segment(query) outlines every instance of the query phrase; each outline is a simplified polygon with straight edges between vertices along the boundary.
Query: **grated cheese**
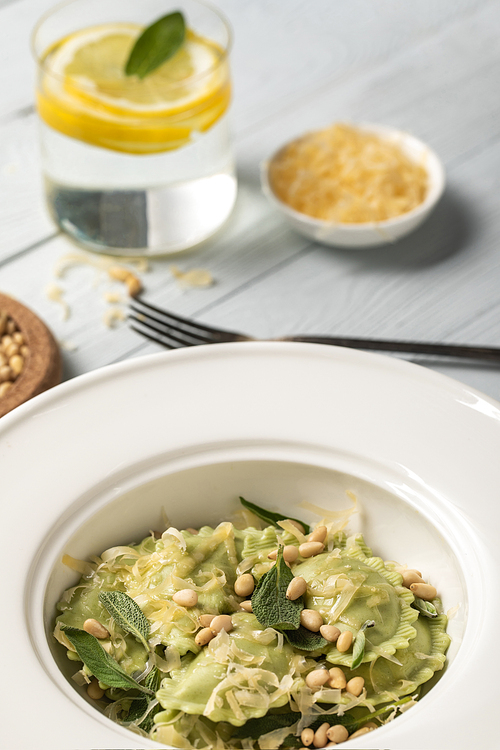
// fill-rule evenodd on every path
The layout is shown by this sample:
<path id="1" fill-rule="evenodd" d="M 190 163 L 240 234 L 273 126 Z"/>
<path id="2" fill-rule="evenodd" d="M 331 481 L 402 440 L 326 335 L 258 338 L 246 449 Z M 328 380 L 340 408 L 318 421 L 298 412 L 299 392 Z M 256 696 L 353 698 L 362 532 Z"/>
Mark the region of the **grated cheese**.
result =
<path id="1" fill-rule="evenodd" d="M 104 293 L 103 297 L 105 301 L 110 303 L 113 304 L 120 304 L 124 302 L 124 299 L 122 295 L 118 292 L 109 292 L 109 291 Z"/>
<path id="2" fill-rule="evenodd" d="M 103 316 L 103 322 L 107 328 L 113 328 L 120 322 L 125 320 L 126 316 L 124 311 L 118 308 L 111 308 L 106 310 Z"/>
<path id="3" fill-rule="evenodd" d="M 448 610 L 446 614 L 447 618 L 449 621 L 453 619 L 455 617 L 459 610 L 461 605 L 460 606 L 460 603 L 448 609 Z"/>
<path id="4" fill-rule="evenodd" d="M 362 223 L 383 221 L 403 214 L 417 207 L 425 198 L 428 187 L 427 173 L 423 165 L 416 163 L 406 156 L 398 145 L 373 134 L 345 124 L 335 124 L 329 128 L 307 134 L 284 147 L 269 164 L 269 175 L 271 187 L 278 198 L 298 212 L 333 223 Z"/>
<path id="5" fill-rule="evenodd" d="M 307 501 L 302 501 L 297 505 L 301 508 L 322 517 L 321 525 L 326 525 L 328 530 L 328 536 L 335 534 L 344 529 L 347 525 L 352 515 L 356 512 L 357 502 L 357 498 L 353 493 L 347 492 L 347 494 L 352 503 L 352 507 L 336 511 L 331 511 L 314 504 Z"/>
<path id="6" fill-rule="evenodd" d="M 211 286 L 216 282 L 210 271 L 200 268 L 195 268 L 184 272 L 174 265 L 170 267 L 170 272 L 178 282 L 181 288 L 202 288 Z"/>
<path id="7" fill-rule="evenodd" d="M 45 294 L 49 300 L 61 305 L 62 309 L 62 319 L 67 320 L 70 316 L 71 312 L 68 303 L 63 299 L 64 292 L 62 288 L 55 284 L 51 283 L 45 287 Z"/>

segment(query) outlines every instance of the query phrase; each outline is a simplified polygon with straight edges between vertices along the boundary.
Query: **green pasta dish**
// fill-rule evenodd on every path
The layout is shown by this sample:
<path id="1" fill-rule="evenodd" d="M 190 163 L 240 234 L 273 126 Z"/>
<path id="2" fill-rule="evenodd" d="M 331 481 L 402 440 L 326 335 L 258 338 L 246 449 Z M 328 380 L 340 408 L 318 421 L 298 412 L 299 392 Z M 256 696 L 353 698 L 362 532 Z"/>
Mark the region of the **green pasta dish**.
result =
<path id="1" fill-rule="evenodd" d="M 416 703 L 423 687 L 444 666 L 449 640 L 446 630 L 447 621 L 435 588 L 424 581 L 420 572 L 374 556 L 361 534 L 347 535 L 347 514 L 324 512 L 324 518 L 312 529 L 304 523 L 260 508 L 242 499 L 239 519 L 212 527 L 153 532 L 140 543 L 111 548 L 86 563 L 65 556 L 65 562 L 83 574 L 79 583 L 65 592 L 59 604 L 54 634 L 77 670 L 73 678 L 108 717 L 138 734 L 178 747 L 260 750 L 332 746 L 377 729 Z"/>

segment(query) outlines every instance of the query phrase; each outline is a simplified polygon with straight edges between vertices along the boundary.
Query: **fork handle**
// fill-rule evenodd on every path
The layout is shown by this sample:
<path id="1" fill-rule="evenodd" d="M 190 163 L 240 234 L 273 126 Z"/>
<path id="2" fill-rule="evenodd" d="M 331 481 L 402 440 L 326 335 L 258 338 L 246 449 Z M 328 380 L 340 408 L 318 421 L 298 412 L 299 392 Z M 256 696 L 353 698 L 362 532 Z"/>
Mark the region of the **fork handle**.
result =
<path id="1" fill-rule="evenodd" d="M 500 347 L 490 347 L 422 342 L 375 339 L 337 337 L 313 335 L 298 335 L 280 338 L 280 340 L 308 343 L 314 343 L 347 347 L 358 349 L 378 351 L 425 354 L 474 360 L 479 360 L 500 363 Z"/>

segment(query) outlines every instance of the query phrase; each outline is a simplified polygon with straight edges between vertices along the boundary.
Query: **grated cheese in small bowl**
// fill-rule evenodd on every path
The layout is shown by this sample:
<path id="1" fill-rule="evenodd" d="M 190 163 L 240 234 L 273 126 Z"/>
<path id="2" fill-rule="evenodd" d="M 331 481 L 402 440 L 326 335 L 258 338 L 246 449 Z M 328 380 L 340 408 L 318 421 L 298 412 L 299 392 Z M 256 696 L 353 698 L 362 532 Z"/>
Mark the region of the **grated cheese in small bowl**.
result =
<path id="1" fill-rule="evenodd" d="M 326 129 L 308 133 L 284 145 L 262 166 L 262 183 L 264 192 L 297 231 L 324 244 L 344 246 L 373 246 L 393 242 L 412 231 L 426 218 L 438 201 L 444 189 L 444 170 L 438 158 L 426 145 L 409 134 L 380 125 L 361 125 L 336 124 Z"/>

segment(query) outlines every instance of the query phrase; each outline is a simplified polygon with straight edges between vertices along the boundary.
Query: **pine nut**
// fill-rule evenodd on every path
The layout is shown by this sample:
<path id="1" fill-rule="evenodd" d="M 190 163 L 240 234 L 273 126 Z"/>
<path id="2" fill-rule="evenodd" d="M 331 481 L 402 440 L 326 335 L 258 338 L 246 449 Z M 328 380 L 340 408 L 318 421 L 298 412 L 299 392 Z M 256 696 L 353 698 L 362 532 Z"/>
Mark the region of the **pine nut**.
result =
<path id="1" fill-rule="evenodd" d="M 299 552 L 302 557 L 307 558 L 315 556 L 323 551 L 325 545 L 321 542 L 314 541 L 310 542 L 305 542 L 299 546 Z"/>
<path id="2" fill-rule="evenodd" d="M 309 747 L 312 743 L 314 738 L 314 731 L 310 728 L 305 728 L 302 732 L 300 737 L 302 742 L 305 747 Z"/>
<path id="3" fill-rule="evenodd" d="M 5 365 L 1 367 L 0 368 L 0 382 L 3 382 L 14 379 L 14 375 L 9 365 Z"/>
<path id="4" fill-rule="evenodd" d="M 424 582 L 419 572 L 413 569 L 408 569 L 401 573 L 403 579 L 402 584 L 404 587 L 409 588 L 411 584 L 416 583 L 424 583 Z"/>
<path id="5" fill-rule="evenodd" d="M 342 690 L 346 688 L 347 681 L 344 673 L 340 667 L 334 667 L 329 670 L 330 679 L 329 686 L 334 689 L 338 689 Z"/>
<path id="6" fill-rule="evenodd" d="M 324 526 L 317 526 L 312 532 L 309 536 L 308 542 L 319 542 L 324 543 L 327 536 L 327 528 Z"/>
<path id="7" fill-rule="evenodd" d="M 364 735 L 372 731 L 371 729 L 364 726 L 349 736 L 349 739 L 353 739 Z"/>
<path id="8" fill-rule="evenodd" d="M 8 360 L 6 356 L 3 352 L 0 352 L 0 367 L 2 367 L 8 364 Z"/>
<path id="9" fill-rule="evenodd" d="M 344 653 L 348 651 L 352 644 L 353 639 L 353 635 L 351 631 L 347 630 L 341 633 L 336 643 L 337 649 L 339 652 Z"/>
<path id="10" fill-rule="evenodd" d="M 342 724 L 338 724 L 330 727 L 327 731 L 327 737 L 330 741 L 338 744 L 346 741 L 349 735 L 347 729 Z"/>
<path id="11" fill-rule="evenodd" d="M 200 615 L 199 620 L 200 625 L 205 628 L 209 628 L 211 624 L 215 617 L 215 615 L 209 614 L 202 614 L 204 615 Z"/>
<path id="12" fill-rule="evenodd" d="M 5 333 L 7 322 L 7 315 L 4 311 L 0 311 L 0 336 L 1 336 Z"/>
<path id="13" fill-rule="evenodd" d="M 320 629 L 320 633 L 324 639 L 331 643 L 335 643 L 338 639 L 340 635 L 341 631 L 336 626 L 328 625 L 322 625 Z"/>
<path id="14" fill-rule="evenodd" d="M 6 381 L 0 384 L 0 397 L 4 395 L 12 386 L 12 382 L 10 381 Z"/>
<path id="15" fill-rule="evenodd" d="M 10 358 L 14 356 L 15 355 L 19 354 L 20 348 L 16 343 L 12 343 L 12 344 L 7 347 L 6 346 L 5 352 L 6 356 Z"/>
<path id="16" fill-rule="evenodd" d="M 9 361 L 9 365 L 16 376 L 20 374 L 24 367 L 24 361 L 23 357 L 18 354 L 10 357 Z"/>
<path id="17" fill-rule="evenodd" d="M 330 676 L 328 670 L 324 669 L 316 669 L 311 672 L 306 676 L 305 681 L 307 686 L 312 689 L 316 689 L 321 687 L 326 684 L 329 680 Z"/>
<path id="18" fill-rule="evenodd" d="M 286 594 L 286 598 L 293 601 L 297 599 L 301 596 L 306 593 L 307 588 L 307 584 L 304 578 L 299 576 L 293 578 L 287 588 Z"/>
<path id="19" fill-rule="evenodd" d="M 364 727 L 369 729 L 372 730 L 378 728 L 378 725 L 374 722 L 367 722 L 365 725 L 364 723 Z"/>
<path id="20" fill-rule="evenodd" d="M 195 637 L 195 642 L 198 646 L 203 647 L 213 639 L 215 635 L 209 627 L 205 627 L 198 632 Z"/>
<path id="21" fill-rule="evenodd" d="M 83 630 L 90 634 L 99 639 L 106 639 L 110 638 L 110 634 L 106 627 L 101 624 L 98 620 L 91 618 L 86 620 L 83 625 Z"/>
<path id="22" fill-rule="evenodd" d="M 297 530 L 303 534 L 305 533 L 305 530 L 303 526 L 300 522 L 291 519 L 287 519 L 289 523 L 291 523 Z"/>
<path id="23" fill-rule="evenodd" d="M 300 621 L 303 626 L 307 629 L 313 632 L 318 632 L 320 628 L 323 623 L 323 619 L 320 613 L 315 610 L 307 609 L 302 609 L 300 616 Z"/>
<path id="24" fill-rule="evenodd" d="M 325 723 L 320 726 L 316 731 L 314 735 L 313 741 L 314 747 L 318 748 L 322 748 L 326 746 L 327 742 L 327 732 L 329 728 L 329 724 L 325 722 Z"/>
<path id="25" fill-rule="evenodd" d="M 227 615 L 219 615 L 214 618 L 210 625 L 210 628 L 213 633 L 218 634 L 221 630 L 225 630 L 227 632 L 231 632 L 233 629 L 233 625 L 232 621 L 231 616 Z"/>
<path id="26" fill-rule="evenodd" d="M 364 686 L 364 678 L 360 676 L 355 676 L 348 681 L 346 687 L 346 691 L 357 697 L 362 693 Z"/>
<path id="27" fill-rule="evenodd" d="M 87 695 L 93 700 L 97 700 L 101 699 L 104 695 L 104 690 L 100 687 L 98 682 L 95 678 L 90 683 L 87 688 Z"/>
<path id="28" fill-rule="evenodd" d="M 25 343 L 23 334 L 19 331 L 16 331 L 12 336 L 13 341 L 20 346 L 24 344 Z"/>
<path id="29" fill-rule="evenodd" d="M 1 342 L 4 349 L 5 349 L 14 342 L 10 335 L 6 334 L 7 335 L 2 336 Z"/>
<path id="30" fill-rule="evenodd" d="M 410 585 L 410 589 L 414 595 L 426 601 L 430 601 L 437 597 L 437 591 L 435 587 L 429 584 L 423 583 L 414 583 Z"/>
<path id="31" fill-rule="evenodd" d="M 7 329 L 7 334 L 11 335 L 17 330 L 17 326 L 14 320 L 10 319 L 7 322 L 6 331 Z"/>
<path id="32" fill-rule="evenodd" d="M 242 597 L 246 597 L 250 596 L 253 592 L 255 587 L 255 582 L 253 576 L 249 573 L 245 573 L 237 578 L 234 585 L 234 590 L 236 595 Z"/>
<path id="33" fill-rule="evenodd" d="M 186 607 L 187 608 L 195 606 L 198 602 L 198 596 L 197 592 L 191 589 L 183 589 L 174 593 L 172 597 L 173 601 L 180 606 Z"/>
<path id="34" fill-rule="evenodd" d="M 26 345 L 22 345 L 20 348 L 20 354 L 26 359 L 29 355 L 29 347 Z"/>
<path id="35" fill-rule="evenodd" d="M 268 559 L 274 560 L 278 560 L 277 559 L 278 549 L 274 550 L 268 554 Z"/>
<path id="36" fill-rule="evenodd" d="M 199 530 L 196 529 L 191 527 L 189 527 L 184 530 L 193 535 L 197 535 L 199 534 Z"/>
<path id="37" fill-rule="evenodd" d="M 242 609 L 247 612 L 253 612 L 251 600 L 247 600 L 240 603 L 241 610 Z"/>
<path id="38" fill-rule="evenodd" d="M 142 284 L 139 278 L 134 275 L 131 272 L 126 279 L 125 282 L 127 286 L 128 292 L 131 297 L 137 296 L 142 290 Z"/>
<path id="39" fill-rule="evenodd" d="M 283 550 L 283 558 L 287 563 L 291 563 L 295 562 L 298 556 L 299 552 L 297 547 L 293 545 L 286 545 Z"/>

